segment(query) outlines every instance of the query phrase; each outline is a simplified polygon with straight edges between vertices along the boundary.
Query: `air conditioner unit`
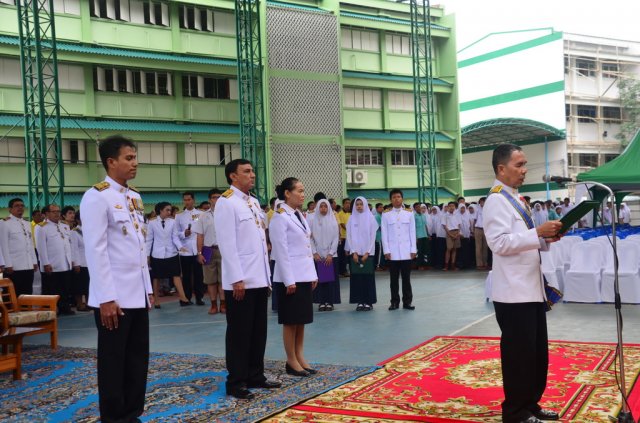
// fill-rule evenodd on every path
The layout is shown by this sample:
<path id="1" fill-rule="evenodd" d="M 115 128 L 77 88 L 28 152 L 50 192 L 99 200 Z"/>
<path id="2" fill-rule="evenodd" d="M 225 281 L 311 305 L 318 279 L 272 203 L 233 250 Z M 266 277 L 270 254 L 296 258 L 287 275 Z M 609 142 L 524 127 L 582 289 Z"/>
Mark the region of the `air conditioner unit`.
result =
<path id="1" fill-rule="evenodd" d="M 368 180 L 368 171 L 366 170 L 358 169 L 354 169 L 353 172 L 353 183 L 356 184 L 366 184 Z"/>
<path id="2" fill-rule="evenodd" d="M 346 168 L 346 183 L 348 184 L 352 184 L 353 182 L 353 177 L 352 179 L 353 173 L 353 169 L 348 168 L 347 170 Z"/>

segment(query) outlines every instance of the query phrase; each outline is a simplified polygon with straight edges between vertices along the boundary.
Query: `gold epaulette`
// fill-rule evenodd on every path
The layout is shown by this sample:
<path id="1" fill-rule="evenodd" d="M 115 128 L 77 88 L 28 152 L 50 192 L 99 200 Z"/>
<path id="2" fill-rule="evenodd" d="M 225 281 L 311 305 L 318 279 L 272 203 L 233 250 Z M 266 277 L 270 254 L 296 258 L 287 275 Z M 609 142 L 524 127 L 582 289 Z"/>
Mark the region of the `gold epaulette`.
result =
<path id="1" fill-rule="evenodd" d="M 383 210 L 383 213 L 387 213 L 391 212 L 392 209 L 386 209 L 388 210 Z"/>
<path id="2" fill-rule="evenodd" d="M 230 198 L 234 193 L 235 192 L 231 189 L 229 189 L 224 192 L 221 196 L 225 198 Z"/>
<path id="3" fill-rule="evenodd" d="M 128 185 L 128 188 L 133 191 L 137 193 L 141 193 L 140 192 L 136 187 L 132 185 Z"/>
<path id="4" fill-rule="evenodd" d="M 150 222 L 157 219 L 157 216 L 155 216 L 151 218 L 150 217 L 149 222 Z"/>
<path id="5" fill-rule="evenodd" d="M 37 224 L 40 226 L 44 226 L 49 222 L 45 221 L 43 221 Z"/>
<path id="6" fill-rule="evenodd" d="M 284 208 L 279 208 L 277 211 L 277 213 L 282 214 L 286 212 Z"/>
<path id="7" fill-rule="evenodd" d="M 412 208 L 408 207 L 406 207 L 405 210 L 406 211 L 412 212 L 414 210 Z"/>
<path id="8" fill-rule="evenodd" d="M 109 182 L 105 181 L 103 181 L 93 185 L 93 189 L 94 188 L 99 191 L 103 191 L 108 188 L 110 187 L 110 186 Z"/>
<path id="9" fill-rule="evenodd" d="M 490 191 L 490 193 L 500 193 L 502 191 L 503 187 L 502 185 L 495 185 Z"/>

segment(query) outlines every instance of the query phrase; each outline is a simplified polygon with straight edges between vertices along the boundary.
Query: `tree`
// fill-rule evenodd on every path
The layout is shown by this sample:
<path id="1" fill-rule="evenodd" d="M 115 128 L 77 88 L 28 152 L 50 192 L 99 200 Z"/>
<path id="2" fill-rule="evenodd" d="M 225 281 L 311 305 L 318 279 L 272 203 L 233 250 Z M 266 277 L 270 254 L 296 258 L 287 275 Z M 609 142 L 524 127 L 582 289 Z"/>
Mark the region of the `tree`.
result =
<path id="1" fill-rule="evenodd" d="M 640 128 L 640 80 L 636 79 L 632 76 L 628 75 L 623 75 L 618 82 L 618 86 L 623 115 L 624 119 L 619 132 L 615 137 L 620 140 L 623 148 L 627 146 L 636 133 Z"/>

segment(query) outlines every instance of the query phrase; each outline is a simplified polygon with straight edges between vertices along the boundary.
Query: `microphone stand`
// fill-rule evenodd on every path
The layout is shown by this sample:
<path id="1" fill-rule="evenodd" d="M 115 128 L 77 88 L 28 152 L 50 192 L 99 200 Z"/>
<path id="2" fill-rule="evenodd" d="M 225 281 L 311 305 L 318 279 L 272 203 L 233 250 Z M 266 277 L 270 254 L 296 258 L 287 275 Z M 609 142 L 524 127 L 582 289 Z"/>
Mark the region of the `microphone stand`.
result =
<path id="1" fill-rule="evenodd" d="M 625 375 L 624 355 L 623 348 L 622 323 L 621 300 L 619 288 L 618 269 L 617 244 L 616 221 L 618 217 L 616 209 L 615 196 L 612 190 L 608 186 L 598 182 L 590 181 L 585 181 L 577 183 L 572 183 L 569 185 L 590 184 L 601 188 L 608 192 L 610 196 L 612 205 L 612 217 L 611 221 L 612 231 L 612 243 L 614 258 L 614 301 L 616 313 L 617 337 L 617 344 L 620 380 L 620 387 L 622 398 L 622 406 L 617 418 L 617 423 L 635 423 L 632 413 L 628 406 L 627 397 Z"/>

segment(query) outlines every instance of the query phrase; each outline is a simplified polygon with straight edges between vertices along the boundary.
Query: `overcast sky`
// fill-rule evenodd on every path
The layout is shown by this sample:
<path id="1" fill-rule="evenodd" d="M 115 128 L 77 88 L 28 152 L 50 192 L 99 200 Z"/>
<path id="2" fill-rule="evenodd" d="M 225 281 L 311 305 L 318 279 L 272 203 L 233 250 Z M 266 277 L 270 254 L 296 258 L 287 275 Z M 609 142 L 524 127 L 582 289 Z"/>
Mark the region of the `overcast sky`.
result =
<path id="1" fill-rule="evenodd" d="M 518 0 L 431 0 L 432 5 L 440 4 L 445 7 L 445 13 L 456 13 L 457 44 L 458 50 L 492 32 L 548 27 L 567 32 L 589 35 L 640 41 L 640 0 L 608 0 L 604 1 L 586 0 L 538 0 L 534 1 Z"/>

